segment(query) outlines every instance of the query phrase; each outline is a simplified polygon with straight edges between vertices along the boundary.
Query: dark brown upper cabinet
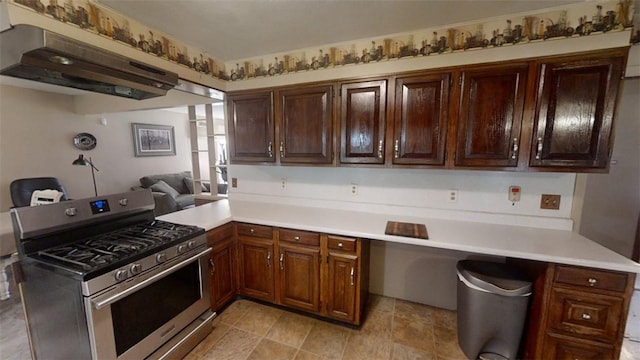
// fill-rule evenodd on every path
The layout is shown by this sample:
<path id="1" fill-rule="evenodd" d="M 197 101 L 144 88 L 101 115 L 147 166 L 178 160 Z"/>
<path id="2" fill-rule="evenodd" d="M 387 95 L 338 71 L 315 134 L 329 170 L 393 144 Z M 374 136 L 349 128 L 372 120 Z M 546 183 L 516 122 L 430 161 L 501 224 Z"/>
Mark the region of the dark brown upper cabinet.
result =
<path id="1" fill-rule="evenodd" d="M 538 99 L 536 107 L 534 133 L 530 156 L 530 167 L 549 167 L 557 170 L 576 171 L 576 169 L 600 169 L 605 172 L 608 167 L 610 153 L 613 145 L 612 130 L 617 98 L 627 49 L 625 48 L 596 57 L 581 57 L 561 58 L 541 63 L 538 87 Z"/>
<path id="2" fill-rule="evenodd" d="M 268 91 L 229 95 L 227 99 L 229 144 L 230 162 L 237 163 L 248 162 L 252 163 L 267 162 L 275 163 L 275 134 L 273 110 L 273 93 Z"/>
<path id="3" fill-rule="evenodd" d="M 385 164 L 385 149 L 386 99 L 387 80 L 382 80 L 341 84 L 341 105 L 340 109 L 341 131 L 340 163 L 348 164 Z"/>
<path id="4" fill-rule="evenodd" d="M 278 91 L 278 107 L 277 112 L 279 120 L 279 137 L 278 150 L 281 163 L 306 163 L 327 164 L 333 162 L 333 87 L 329 85 L 321 86 L 286 89 Z"/>
<path id="5" fill-rule="evenodd" d="M 458 114 L 456 151 L 455 156 L 455 166 L 484 167 L 516 167 L 518 163 L 528 69 L 528 63 L 505 65 L 466 70 L 461 73 L 461 94 Z"/>
<path id="6" fill-rule="evenodd" d="M 393 164 L 417 165 L 444 165 L 448 119 L 450 72 L 428 75 L 396 78 L 396 82 L 393 137 L 392 141 L 393 151 Z"/>

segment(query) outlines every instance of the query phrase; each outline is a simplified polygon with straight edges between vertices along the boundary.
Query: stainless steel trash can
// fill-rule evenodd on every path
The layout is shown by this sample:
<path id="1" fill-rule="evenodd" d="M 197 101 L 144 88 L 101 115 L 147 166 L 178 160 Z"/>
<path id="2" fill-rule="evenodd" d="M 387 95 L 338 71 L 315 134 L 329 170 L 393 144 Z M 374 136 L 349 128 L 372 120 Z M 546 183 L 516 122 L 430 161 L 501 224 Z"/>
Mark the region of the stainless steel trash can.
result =
<path id="1" fill-rule="evenodd" d="M 532 284 L 522 274 L 512 267 L 505 264 L 486 261 L 472 260 L 462 260 L 457 263 L 458 282 L 457 287 L 457 316 L 458 338 L 460 347 L 469 359 L 516 359 L 527 312 L 529 298 L 531 294 Z"/>

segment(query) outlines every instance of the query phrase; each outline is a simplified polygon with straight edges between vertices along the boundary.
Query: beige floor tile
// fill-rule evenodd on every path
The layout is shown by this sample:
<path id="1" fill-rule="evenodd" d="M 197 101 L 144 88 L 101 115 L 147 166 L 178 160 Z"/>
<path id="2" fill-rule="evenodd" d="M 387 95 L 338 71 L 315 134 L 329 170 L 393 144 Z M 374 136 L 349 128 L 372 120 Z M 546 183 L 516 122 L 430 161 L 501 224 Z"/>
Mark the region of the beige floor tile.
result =
<path id="1" fill-rule="evenodd" d="M 297 352 L 297 348 L 286 345 L 267 339 L 262 339 L 260 342 L 248 357 L 248 360 L 293 360 Z"/>
<path id="2" fill-rule="evenodd" d="M 395 304 L 395 308 L 394 313 L 395 317 L 405 318 L 404 319 L 426 322 L 433 325 L 434 319 L 434 308 L 426 305 L 416 303 L 398 299 L 396 299 Z"/>
<path id="3" fill-rule="evenodd" d="M 457 314 L 455 311 L 443 309 L 433 308 L 434 325 L 444 327 L 451 329 L 457 329 Z"/>
<path id="4" fill-rule="evenodd" d="M 213 326 L 213 331 L 201 342 L 193 349 L 190 353 L 195 355 L 199 357 L 202 356 L 212 348 L 223 336 L 229 329 L 230 327 L 223 323 L 219 323 Z"/>
<path id="5" fill-rule="evenodd" d="M 269 306 L 257 304 L 255 306 L 250 308 L 243 317 L 242 317 L 235 323 L 234 327 L 260 335 L 264 336 L 277 321 L 283 313 L 283 311 Z"/>
<path id="6" fill-rule="evenodd" d="M 373 294 L 369 294 L 367 305 L 367 311 L 394 312 L 395 298 L 386 297 L 381 295 Z"/>
<path id="7" fill-rule="evenodd" d="M 301 350 L 299 350 L 295 357 L 295 360 L 325 360 L 322 356 Z"/>
<path id="8" fill-rule="evenodd" d="M 435 360 L 436 356 L 432 353 L 428 353 L 421 350 L 406 346 L 400 344 L 394 343 L 390 359 L 393 360 Z"/>
<path id="9" fill-rule="evenodd" d="M 466 357 L 459 346 L 457 336 L 457 330 L 445 327 L 435 326 L 434 329 L 436 352 L 438 358 L 450 360 L 465 360 Z"/>
<path id="10" fill-rule="evenodd" d="M 350 334 L 350 330 L 339 325 L 321 322 L 317 322 L 313 327 L 300 349 L 331 359 L 339 359 L 342 355 L 346 343 Z"/>
<path id="11" fill-rule="evenodd" d="M 201 359 L 222 360 L 245 360 L 247 357 L 254 349 L 260 340 L 260 337 L 256 335 L 239 329 L 230 328 L 223 336 Z"/>
<path id="12" fill-rule="evenodd" d="M 267 334 L 266 338 L 285 344 L 298 348 L 301 346 L 315 323 L 315 320 L 308 317 L 288 312 L 284 312 L 282 315 L 271 328 Z"/>
<path id="13" fill-rule="evenodd" d="M 427 352 L 434 353 L 435 351 L 435 346 L 433 328 L 426 320 L 417 319 L 409 319 L 398 317 L 394 317 L 392 336 L 392 341 Z"/>
<path id="14" fill-rule="evenodd" d="M 383 339 L 379 337 L 362 334 L 352 333 L 347 342 L 342 359 L 345 360 L 385 360 L 389 359 L 391 353 L 392 341 Z"/>
<path id="15" fill-rule="evenodd" d="M 247 300 L 242 299 L 234 302 L 221 312 L 218 317 L 214 321 L 214 323 L 218 322 L 222 322 L 229 325 L 233 325 L 241 318 L 252 308 L 259 305 Z"/>
<path id="16" fill-rule="evenodd" d="M 386 339 L 390 339 L 392 331 L 393 316 L 393 312 L 369 311 L 366 315 L 364 322 L 359 332 L 364 334 L 371 335 Z"/>

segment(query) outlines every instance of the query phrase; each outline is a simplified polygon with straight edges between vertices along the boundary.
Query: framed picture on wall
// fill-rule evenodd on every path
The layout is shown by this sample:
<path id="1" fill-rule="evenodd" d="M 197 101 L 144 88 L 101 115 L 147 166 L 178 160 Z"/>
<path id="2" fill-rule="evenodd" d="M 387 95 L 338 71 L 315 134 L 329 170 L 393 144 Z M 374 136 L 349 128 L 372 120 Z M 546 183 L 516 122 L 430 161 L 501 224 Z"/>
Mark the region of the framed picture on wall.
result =
<path id="1" fill-rule="evenodd" d="M 148 124 L 132 123 L 132 127 L 134 143 L 135 157 L 148 156 L 161 156 L 176 155 L 175 141 L 174 126 L 169 126 Z"/>

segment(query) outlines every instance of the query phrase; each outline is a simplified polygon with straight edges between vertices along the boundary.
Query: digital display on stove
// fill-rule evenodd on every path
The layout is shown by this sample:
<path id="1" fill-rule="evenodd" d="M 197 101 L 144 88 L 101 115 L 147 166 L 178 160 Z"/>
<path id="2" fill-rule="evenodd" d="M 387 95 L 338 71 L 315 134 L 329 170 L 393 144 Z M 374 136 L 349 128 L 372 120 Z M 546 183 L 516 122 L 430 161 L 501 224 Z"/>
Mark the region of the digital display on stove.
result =
<path id="1" fill-rule="evenodd" d="M 98 214 L 103 213 L 111 211 L 110 210 L 109 204 L 107 200 L 96 200 L 89 203 L 93 214 Z"/>

